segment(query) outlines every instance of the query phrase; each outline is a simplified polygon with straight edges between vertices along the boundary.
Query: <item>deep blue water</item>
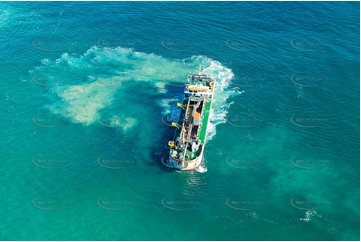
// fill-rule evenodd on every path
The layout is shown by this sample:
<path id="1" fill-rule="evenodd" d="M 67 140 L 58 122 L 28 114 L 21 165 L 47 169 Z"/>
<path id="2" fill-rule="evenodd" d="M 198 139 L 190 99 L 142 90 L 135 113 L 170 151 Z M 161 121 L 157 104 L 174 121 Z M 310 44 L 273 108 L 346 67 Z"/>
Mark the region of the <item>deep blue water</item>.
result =
<path id="1" fill-rule="evenodd" d="M 360 118 L 360 49 L 359 2 L 47 2 L 1 2 L 0 7 L 0 74 L 1 86 L 0 187 L 1 205 L 0 240 L 291 240 L 360 240 L 360 225 L 359 148 Z M 180 173 L 164 167 L 161 161 L 167 153 L 166 145 L 174 130 L 161 122 L 177 118 L 176 102 L 182 98 L 182 86 L 189 72 L 196 71 L 199 65 L 205 65 L 205 72 L 217 78 L 216 91 L 205 154 L 206 173 Z"/>

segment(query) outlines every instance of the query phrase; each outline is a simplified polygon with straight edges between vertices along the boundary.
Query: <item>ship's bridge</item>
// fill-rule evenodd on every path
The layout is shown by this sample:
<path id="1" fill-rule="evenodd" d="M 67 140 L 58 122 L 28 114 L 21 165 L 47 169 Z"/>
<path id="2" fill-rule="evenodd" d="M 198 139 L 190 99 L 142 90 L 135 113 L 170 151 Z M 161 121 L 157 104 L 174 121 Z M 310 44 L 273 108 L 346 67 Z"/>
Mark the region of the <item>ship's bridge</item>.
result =
<path id="1" fill-rule="evenodd" d="M 206 97 L 211 98 L 212 96 L 214 81 L 215 80 L 211 78 L 206 75 L 202 74 L 193 74 L 189 76 L 187 83 L 185 87 L 185 92 L 186 96 L 189 96 L 194 94 L 197 96 L 202 97 Z"/>

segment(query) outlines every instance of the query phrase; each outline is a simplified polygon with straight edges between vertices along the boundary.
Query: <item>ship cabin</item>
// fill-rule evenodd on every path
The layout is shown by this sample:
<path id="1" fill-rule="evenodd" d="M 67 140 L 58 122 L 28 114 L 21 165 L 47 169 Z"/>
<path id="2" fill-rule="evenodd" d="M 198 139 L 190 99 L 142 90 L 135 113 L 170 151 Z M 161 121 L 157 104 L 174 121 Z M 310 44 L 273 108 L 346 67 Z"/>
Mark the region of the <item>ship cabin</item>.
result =
<path id="1" fill-rule="evenodd" d="M 185 92 L 186 96 L 192 96 L 192 95 L 196 97 L 212 98 L 212 93 L 213 89 L 214 81 L 213 79 L 203 74 L 193 74 L 189 76 L 187 83 L 185 87 Z"/>

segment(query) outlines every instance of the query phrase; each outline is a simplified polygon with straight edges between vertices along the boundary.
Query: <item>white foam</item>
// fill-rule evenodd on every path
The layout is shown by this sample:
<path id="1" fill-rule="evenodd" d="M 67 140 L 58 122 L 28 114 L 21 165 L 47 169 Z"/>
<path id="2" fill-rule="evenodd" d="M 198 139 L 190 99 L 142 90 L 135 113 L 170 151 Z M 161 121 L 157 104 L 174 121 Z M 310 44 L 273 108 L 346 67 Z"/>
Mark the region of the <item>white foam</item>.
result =
<path id="1" fill-rule="evenodd" d="M 174 98 L 164 99 L 162 99 L 158 102 L 161 107 L 163 108 L 162 115 L 165 116 L 167 115 L 167 122 L 178 122 L 181 111 L 181 109 L 175 104 L 179 102 L 181 103 L 183 98 L 183 96 L 178 96 Z"/>
<path id="2" fill-rule="evenodd" d="M 113 115 L 110 119 L 110 125 L 114 127 L 117 127 L 121 128 L 126 131 L 131 128 L 135 126 L 138 122 L 135 118 L 125 116 L 124 114 L 120 115 Z"/>
<path id="3" fill-rule="evenodd" d="M 61 99 L 60 101 L 50 106 L 49 108 L 53 113 L 61 115 L 68 118 L 74 122 L 78 123 L 82 123 L 88 125 L 96 121 L 99 117 L 98 111 L 112 103 L 114 93 L 116 89 L 108 88 L 102 85 L 96 81 L 88 84 L 84 84 L 71 86 L 63 88 L 59 88 L 56 92 Z"/>
<path id="4" fill-rule="evenodd" d="M 216 134 L 216 126 L 222 123 L 226 123 L 226 118 L 229 108 L 232 103 L 227 103 L 227 100 L 233 95 L 238 95 L 243 93 L 243 91 L 240 91 L 238 87 L 234 87 L 230 88 L 230 81 L 234 76 L 234 75 L 231 69 L 225 67 L 219 62 L 203 56 L 193 56 L 193 57 L 183 60 L 183 63 L 187 63 L 193 67 L 194 71 L 197 70 L 199 65 L 204 65 L 203 73 L 212 76 L 216 79 L 215 90 L 215 95 L 212 104 L 209 123 L 207 127 L 207 141 L 210 141 Z M 171 118 L 177 117 L 179 114 L 179 108 L 175 107 L 175 108 L 169 107 L 169 101 L 174 99 L 165 99 L 163 104 L 161 105 L 167 109 L 165 111 L 169 110 Z M 182 79 L 181 75 L 178 79 Z M 180 102 L 179 97 L 177 102 Z"/>
<path id="5" fill-rule="evenodd" d="M 308 222 L 312 220 L 312 216 L 313 217 L 315 216 L 320 217 L 319 213 L 318 215 L 316 211 L 312 210 L 309 210 L 305 212 L 305 216 L 304 218 L 300 218 L 301 222 L 302 221 Z"/>
<path id="6" fill-rule="evenodd" d="M 208 172 L 207 171 L 207 166 L 206 168 L 205 164 L 201 164 L 196 170 L 197 172 L 202 173 Z"/>
<path id="7" fill-rule="evenodd" d="M 54 61 L 46 59 L 42 60 L 42 65 L 33 70 L 32 74 L 41 76 L 44 75 L 55 75 L 63 73 L 69 73 L 74 76 L 81 75 L 78 78 L 67 80 L 62 87 L 53 87 L 60 100 L 49 107 L 52 112 L 56 114 L 61 115 L 76 123 L 87 125 L 91 124 L 100 118 L 99 111 L 112 105 L 116 93 L 128 83 L 133 82 L 137 85 L 145 82 L 154 86 L 160 94 L 167 95 L 167 83 L 174 83 L 184 84 L 188 74 L 197 70 L 199 65 L 205 65 L 204 73 L 215 77 L 217 81 L 215 87 L 215 97 L 213 101 L 208 129 L 207 140 L 211 140 L 216 133 L 216 126 L 226 121 L 227 110 L 231 104 L 226 102 L 230 96 L 241 92 L 233 88 L 229 88 L 230 81 L 233 77 L 232 71 L 228 68 L 224 67 L 221 63 L 203 56 L 195 56 L 182 60 L 170 60 L 154 54 L 147 54 L 126 48 L 106 48 L 92 47 L 80 56 L 70 55 L 66 53 L 62 54 L 60 58 Z M 162 114 L 166 115 L 170 113 L 172 119 L 176 120 L 179 115 L 179 108 L 174 105 L 170 105 L 170 102 L 181 102 L 181 98 L 184 90 L 180 90 L 180 95 L 176 97 L 168 97 L 160 101 L 159 104 L 163 109 Z M 124 127 L 132 127 L 130 123 L 134 124 L 135 120 L 128 120 L 130 125 L 124 124 Z"/>
<path id="8" fill-rule="evenodd" d="M 229 106 L 230 107 L 231 103 L 227 103 L 228 98 L 234 94 L 238 92 L 228 88 L 231 80 L 234 76 L 232 70 L 223 66 L 220 62 L 215 61 L 211 61 L 210 65 L 204 69 L 203 73 L 213 76 L 216 80 L 215 87 L 215 91 L 214 98 L 212 102 L 212 107 L 210 115 L 210 119 L 209 123 L 207 127 L 207 141 L 212 140 L 216 133 L 216 126 L 222 123 L 226 123 L 226 118 L 228 111 Z"/>
<path id="9" fill-rule="evenodd" d="M 55 80 L 60 79 L 66 79 L 55 91 L 61 100 L 48 107 L 53 113 L 61 115 L 70 119 L 71 121 L 88 125 L 96 121 L 99 117 L 99 111 L 112 104 L 115 92 L 123 87 L 125 82 L 146 82 L 150 83 L 156 87 L 159 93 L 166 93 L 166 85 L 165 80 L 170 76 L 183 76 L 187 74 L 186 66 L 178 61 L 171 61 L 158 55 L 135 52 L 131 49 L 123 48 L 103 48 L 93 47 L 80 56 L 71 55 L 64 53 L 59 58 L 54 61 L 44 59 L 41 66 L 35 68 L 30 73 L 35 76 L 48 77 L 55 75 L 61 76 L 64 73 L 71 73 L 77 78 L 60 78 L 54 77 Z"/>
<path id="10" fill-rule="evenodd" d="M 162 82 L 156 82 L 155 85 L 158 89 L 159 92 L 162 93 L 166 93 L 167 90 L 165 89 L 166 83 Z"/>

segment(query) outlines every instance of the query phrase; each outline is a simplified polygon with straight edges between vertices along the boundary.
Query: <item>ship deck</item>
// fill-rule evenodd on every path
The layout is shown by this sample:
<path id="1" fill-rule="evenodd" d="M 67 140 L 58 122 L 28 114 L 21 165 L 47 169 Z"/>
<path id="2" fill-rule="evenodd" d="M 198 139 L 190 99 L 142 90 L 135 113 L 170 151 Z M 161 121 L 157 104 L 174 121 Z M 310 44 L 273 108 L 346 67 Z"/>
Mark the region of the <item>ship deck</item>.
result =
<path id="1" fill-rule="evenodd" d="M 171 124 L 177 128 L 175 131 L 173 140 L 170 144 L 170 159 L 174 164 L 175 167 L 187 168 L 189 164 L 193 164 L 197 163 L 199 165 L 202 160 L 202 156 L 206 139 L 207 128 L 210 116 L 212 98 L 213 94 L 213 79 L 209 78 L 205 81 L 205 75 L 199 75 L 203 80 L 199 80 L 198 76 L 194 76 L 187 84 L 191 85 L 195 83 L 196 87 L 205 86 L 208 88 L 206 92 L 203 90 L 193 90 L 190 92 L 185 91 L 185 96 L 182 105 L 178 104 L 178 106 L 182 108 L 177 124 Z"/>
<path id="2" fill-rule="evenodd" d="M 205 142 L 207 127 L 210 113 L 211 105 L 212 100 L 208 100 L 206 104 L 205 104 L 203 108 L 202 113 L 201 127 L 198 128 L 200 129 L 199 132 L 198 137 L 202 144 L 203 143 Z M 179 121 L 178 122 L 181 126 L 183 119 L 187 119 L 187 115 L 185 112 L 185 110 L 182 110 Z M 174 139 L 180 135 L 181 131 L 180 129 L 176 129 L 174 136 Z M 192 100 L 205 100 L 202 98 L 192 98 Z M 183 99 L 183 104 L 187 105 L 187 99 Z"/>
<path id="3" fill-rule="evenodd" d="M 201 129 L 199 134 L 199 138 L 201 141 L 201 143 L 204 143 L 205 141 L 207 128 L 210 112 L 211 105 L 211 101 L 209 101 L 205 104 L 203 112 L 202 124 Z"/>

